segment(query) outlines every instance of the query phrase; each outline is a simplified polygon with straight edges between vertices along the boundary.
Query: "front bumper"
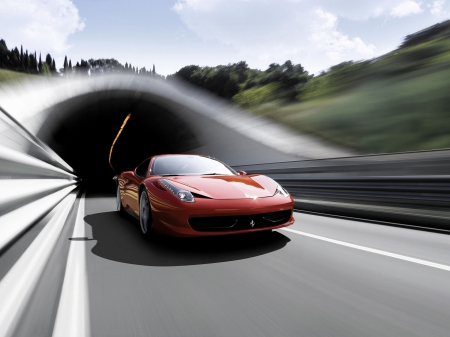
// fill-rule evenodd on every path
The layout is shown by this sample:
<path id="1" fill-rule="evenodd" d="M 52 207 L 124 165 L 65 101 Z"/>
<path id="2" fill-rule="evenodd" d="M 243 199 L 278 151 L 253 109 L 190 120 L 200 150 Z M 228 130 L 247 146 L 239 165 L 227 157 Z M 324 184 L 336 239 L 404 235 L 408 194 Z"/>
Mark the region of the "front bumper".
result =
<path id="1" fill-rule="evenodd" d="M 215 200 L 211 199 L 197 198 L 194 203 L 185 203 L 172 198 L 169 200 L 170 204 L 158 200 L 152 201 L 153 224 L 154 230 L 161 233 L 172 236 L 189 237 L 212 236 L 257 232 L 277 229 L 291 225 L 295 222 L 292 214 L 294 203 L 292 197 L 286 198 L 280 195 L 272 197 L 253 199 Z M 258 225 L 252 227 L 249 222 L 248 228 L 242 229 L 242 226 L 237 230 L 230 229 L 225 231 L 198 231 L 193 229 L 189 223 L 189 218 L 208 217 L 245 216 L 258 215 L 282 211 L 291 210 L 291 216 L 285 222 L 276 224 L 272 226 L 257 227 Z"/>

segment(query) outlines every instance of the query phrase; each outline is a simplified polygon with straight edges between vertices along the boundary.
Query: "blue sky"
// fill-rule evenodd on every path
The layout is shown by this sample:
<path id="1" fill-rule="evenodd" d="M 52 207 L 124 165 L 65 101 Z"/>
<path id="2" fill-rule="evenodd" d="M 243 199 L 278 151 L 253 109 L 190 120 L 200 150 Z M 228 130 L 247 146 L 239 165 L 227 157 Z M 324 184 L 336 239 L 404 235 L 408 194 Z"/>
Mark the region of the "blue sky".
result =
<path id="1" fill-rule="evenodd" d="M 450 17 L 450 0 L 233 0 L 132 0 L 126 1 L 108 0 L 0 0 L 0 38 L 5 39 L 9 48 L 22 45 L 26 48 L 52 54 L 56 60 L 58 68 L 62 66 L 64 55 L 68 55 L 74 64 L 82 58 L 115 58 L 121 62 L 148 68 L 155 64 L 158 73 L 168 75 L 186 65 L 192 64 L 213 66 L 245 60 L 253 68 L 266 69 L 270 63 L 281 63 L 288 59 L 301 64 L 310 72 L 316 73 L 342 61 L 367 59 L 381 55 L 397 47 L 401 42 L 404 36 Z"/>

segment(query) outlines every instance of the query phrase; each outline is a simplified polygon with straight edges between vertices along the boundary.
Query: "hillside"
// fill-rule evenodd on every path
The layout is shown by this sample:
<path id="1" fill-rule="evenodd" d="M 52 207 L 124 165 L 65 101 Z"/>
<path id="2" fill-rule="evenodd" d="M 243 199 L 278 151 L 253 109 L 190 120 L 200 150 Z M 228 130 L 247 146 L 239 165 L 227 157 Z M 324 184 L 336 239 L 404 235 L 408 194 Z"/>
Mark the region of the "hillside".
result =
<path id="1" fill-rule="evenodd" d="M 297 103 L 288 104 L 284 101 L 276 100 L 253 107 L 250 111 L 289 125 L 303 132 L 314 134 L 334 143 L 342 145 L 362 153 L 373 153 L 450 148 L 450 20 L 423 31 L 407 36 L 401 47 L 380 58 L 362 62 L 345 62 L 310 80 L 304 87 Z"/>
<path id="2" fill-rule="evenodd" d="M 4 69 L 0 69 L 0 82 L 10 81 L 26 77 L 33 76 L 28 74 L 27 74 L 9 70 Z"/>

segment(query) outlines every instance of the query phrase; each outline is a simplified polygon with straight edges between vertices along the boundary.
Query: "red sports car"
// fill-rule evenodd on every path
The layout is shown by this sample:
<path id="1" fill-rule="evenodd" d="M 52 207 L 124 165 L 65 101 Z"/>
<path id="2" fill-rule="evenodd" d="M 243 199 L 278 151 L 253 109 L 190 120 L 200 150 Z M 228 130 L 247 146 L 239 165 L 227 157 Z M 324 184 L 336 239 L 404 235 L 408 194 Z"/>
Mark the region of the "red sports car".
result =
<path id="1" fill-rule="evenodd" d="M 122 172 L 117 178 L 117 211 L 126 211 L 139 218 L 142 233 L 147 236 L 154 232 L 183 237 L 208 236 L 272 230 L 293 224 L 293 198 L 277 182 L 267 176 L 255 174 L 249 175 L 242 171 L 238 173 L 227 165 L 211 157 L 187 154 L 178 154 L 174 155 L 159 155 L 146 159 L 133 171 Z"/>

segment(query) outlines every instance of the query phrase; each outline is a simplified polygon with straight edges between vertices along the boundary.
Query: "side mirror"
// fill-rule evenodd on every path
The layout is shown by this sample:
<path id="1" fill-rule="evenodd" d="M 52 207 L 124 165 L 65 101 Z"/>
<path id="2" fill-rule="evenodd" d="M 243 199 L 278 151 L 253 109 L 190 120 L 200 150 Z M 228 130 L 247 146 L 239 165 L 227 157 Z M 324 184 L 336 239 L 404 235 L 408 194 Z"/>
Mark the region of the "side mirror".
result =
<path id="1" fill-rule="evenodd" d="M 238 174 L 242 176 L 246 176 L 248 174 L 244 171 L 238 171 Z"/>

